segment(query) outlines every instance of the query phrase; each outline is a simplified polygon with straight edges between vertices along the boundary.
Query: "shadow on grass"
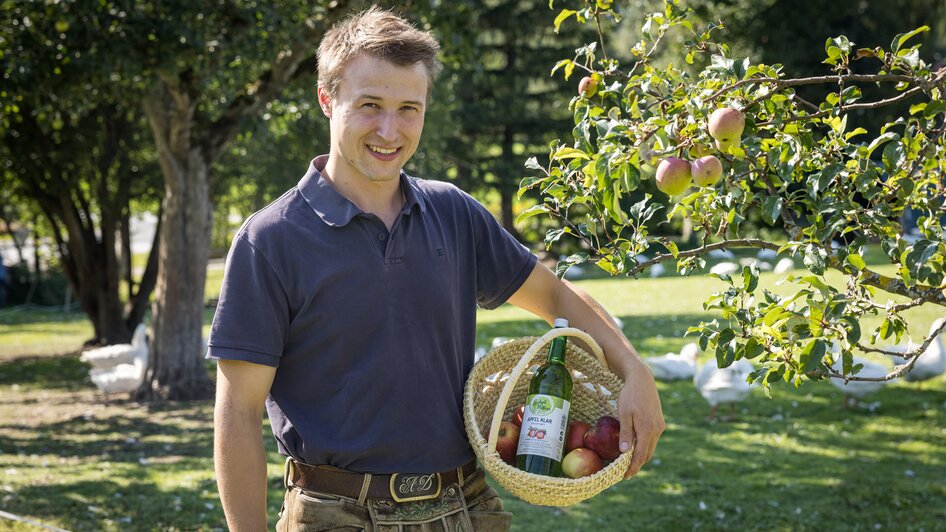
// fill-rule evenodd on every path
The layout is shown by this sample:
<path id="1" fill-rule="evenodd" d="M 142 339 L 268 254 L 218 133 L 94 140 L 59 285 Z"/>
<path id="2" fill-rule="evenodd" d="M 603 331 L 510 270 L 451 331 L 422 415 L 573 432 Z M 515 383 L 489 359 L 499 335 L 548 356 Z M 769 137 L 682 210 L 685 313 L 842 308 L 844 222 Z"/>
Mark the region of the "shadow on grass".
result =
<path id="1" fill-rule="evenodd" d="M 885 389 L 874 398 L 883 404 L 877 410 L 844 410 L 839 392 L 827 383 L 808 383 L 800 390 L 777 388 L 772 399 L 756 396 L 739 407 L 737 422 L 721 423 L 707 421 L 708 406 L 689 382 L 660 383 L 662 405 L 669 425 L 659 444 L 654 459 L 638 476 L 578 505 L 564 509 L 533 507 L 503 492 L 506 505 L 528 529 L 591 530 L 824 530 L 827 523 L 845 523 L 849 529 L 935 530 L 946 516 L 946 449 L 940 444 L 946 429 L 942 386 L 926 394 L 904 387 Z M 925 423 L 928 430 L 917 430 L 917 422 Z"/>
<path id="2" fill-rule="evenodd" d="M 28 385 L 52 389 L 78 389 L 92 386 L 88 376 L 89 365 L 80 361 L 77 354 L 60 356 L 24 357 L 0 362 L 0 385 Z"/>
<path id="3" fill-rule="evenodd" d="M 205 402 L 145 405 L 129 402 L 104 406 L 67 393 L 54 395 L 52 400 L 45 400 L 34 393 L 23 399 L 21 410 L 29 411 L 33 402 L 37 408 L 56 409 L 68 402 L 77 415 L 44 423 L 29 419 L 6 419 L 0 429 L 0 469 L 17 478 L 17 490 L 3 499 L 4 510 L 73 530 L 149 530 L 222 528 L 223 520 L 212 475 L 213 436 L 210 406 Z"/>

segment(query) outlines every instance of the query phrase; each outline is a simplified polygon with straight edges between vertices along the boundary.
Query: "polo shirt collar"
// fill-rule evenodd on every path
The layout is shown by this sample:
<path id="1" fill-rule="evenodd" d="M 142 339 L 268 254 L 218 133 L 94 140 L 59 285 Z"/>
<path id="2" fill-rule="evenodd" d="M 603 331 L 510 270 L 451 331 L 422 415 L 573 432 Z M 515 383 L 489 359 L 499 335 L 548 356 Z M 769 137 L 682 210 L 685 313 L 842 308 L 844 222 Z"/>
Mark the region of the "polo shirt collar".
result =
<path id="1" fill-rule="evenodd" d="M 349 200 L 333 188 L 329 182 L 321 174 L 325 167 L 328 160 L 328 155 L 320 155 L 311 161 L 309 169 L 299 182 L 297 188 L 310 207 L 328 226 L 344 226 L 357 216 L 366 214 Z M 402 212 L 407 213 L 418 207 L 422 213 L 426 211 L 426 206 L 422 194 L 411 177 L 401 171 L 399 179 L 406 202 Z"/>

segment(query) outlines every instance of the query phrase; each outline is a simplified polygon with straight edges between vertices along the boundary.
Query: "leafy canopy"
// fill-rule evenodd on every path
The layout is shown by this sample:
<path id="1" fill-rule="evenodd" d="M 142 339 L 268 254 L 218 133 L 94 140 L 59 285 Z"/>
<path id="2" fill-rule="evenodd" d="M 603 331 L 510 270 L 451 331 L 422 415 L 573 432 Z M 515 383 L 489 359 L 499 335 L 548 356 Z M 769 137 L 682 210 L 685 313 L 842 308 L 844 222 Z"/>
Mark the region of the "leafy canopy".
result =
<path id="1" fill-rule="evenodd" d="M 682 275 L 703 269 L 708 252 L 731 248 L 759 248 L 801 258 L 808 274 L 786 277 L 796 290 L 785 297 L 758 288 L 759 271 L 755 263 L 741 268 L 734 276 L 713 274 L 727 283 L 728 289 L 711 297 L 703 306 L 721 312 L 722 319 L 692 327 L 704 349 L 713 349 L 722 368 L 741 358 L 752 359 L 759 369 L 751 377 L 767 386 L 779 380 L 796 383 L 831 376 L 856 380 L 889 380 L 909 371 L 935 334 L 905 354 L 905 362 L 883 377 L 858 377 L 854 352 L 904 355 L 875 347 L 880 340 L 899 340 L 908 327 L 902 312 L 925 304 L 946 306 L 946 244 L 944 240 L 944 131 L 946 68 L 935 69 L 922 58 L 913 37 L 930 29 L 925 26 L 896 36 L 888 47 L 859 48 L 842 35 L 825 40 L 825 75 L 791 79 L 779 64 L 758 64 L 732 55 L 730 46 L 714 39 L 723 22 L 698 26 L 689 10 L 669 0 L 662 11 L 648 14 L 625 64 L 607 51 L 606 21 L 620 23 L 620 11 L 608 1 L 585 1 L 582 6 L 561 9 L 555 23 L 595 24 L 599 38 L 554 66 L 566 79 L 579 73 L 597 79 L 597 92 L 573 97 L 574 128 L 572 142 L 553 141 L 545 168 L 533 157 L 526 165 L 537 174 L 522 181 L 520 192 L 539 190 L 543 201 L 520 215 L 520 219 L 546 214 L 561 222 L 546 237 L 547 246 L 566 236 L 580 240 L 585 250 L 559 263 L 559 274 L 570 266 L 590 260 L 611 274 L 635 276 L 656 263 L 673 261 Z M 707 187 L 692 186 L 679 196 L 645 193 L 639 201 L 630 202 L 654 175 L 660 161 L 673 155 L 690 161 L 709 155 L 717 157 L 725 168 L 721 180 Z M 740 142 L 717 144 L 708 131 L 708 117 L 722 106 L 740 110 L 746 118 Z M 682 251 L 671 238 L 650 233 L 653 221 L 667 222 L 675 217 L 689 217 L 700 239 L 697 248 Z M 672 31 L 686 34 L 682 61 L 694 67 L 656 66 L 654 60 Z M 847 125 L 853 113 L 894 109 L 896 117 L 875 132 Z M 892 277 L 870 270 L 864 258 L 866 244 L 879 244 L 896 271 Z M 918 234 L 906 239 L 899 219 L 909 209 L 918 214 Z M 795 92 L 798 86 L 825 86 L 823 101 L 806 101 Z M 824 276 L 828 269 L 841 271 L 848 281 L 842 290 L 827 283 Z M 779 239 L 758 238 L 750 220 L 762 220 Z M 873 331 L 861 330 L 863 316 L 882 315 L 882 324 Z M 863 97 L 865 86 L 878 86 L 884 95 L 868 101 Z M 890 293 L 907 297 L 905 304 L 888 303 Z M 643 252 L 658 254 L 645 260 Z"/>

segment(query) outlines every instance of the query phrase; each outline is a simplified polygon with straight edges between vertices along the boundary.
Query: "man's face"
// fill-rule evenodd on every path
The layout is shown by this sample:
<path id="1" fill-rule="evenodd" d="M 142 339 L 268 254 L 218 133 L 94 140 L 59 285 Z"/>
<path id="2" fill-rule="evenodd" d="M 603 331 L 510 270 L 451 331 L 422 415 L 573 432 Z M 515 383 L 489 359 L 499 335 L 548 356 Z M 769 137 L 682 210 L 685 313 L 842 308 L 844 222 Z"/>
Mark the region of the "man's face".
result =
<path id="1" fill-rule="evenodd" d="M 353 182 L 369 183 L 396 180 L 402 168 L 415 152 L 423 130 L 428 80 L 426 70 L 421 63 L 404 67 L 367 55 L 356 56 L 345 68 L 335 95 L 331 97 L 319 88 L 319 101 L 324 114 L 330 118 L 331 144 L 330 160 L 334 158 L 333 164 L 335 173 L 331 178 Z"/>

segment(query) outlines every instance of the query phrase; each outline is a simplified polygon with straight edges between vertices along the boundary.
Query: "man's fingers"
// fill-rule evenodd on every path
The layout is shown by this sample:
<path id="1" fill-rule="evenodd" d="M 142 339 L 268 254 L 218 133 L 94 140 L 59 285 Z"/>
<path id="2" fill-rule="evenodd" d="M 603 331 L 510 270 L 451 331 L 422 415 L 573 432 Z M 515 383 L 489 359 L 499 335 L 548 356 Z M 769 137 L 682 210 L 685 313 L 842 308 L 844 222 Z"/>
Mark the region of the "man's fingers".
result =
<path id="1" fill-rule="evenodd" d="M 620 437 L 620 449 L 622 453 L 632 451 L 633 454 L 631 462 L 624 476 L 625 480 L 636 474 L 643 465 L 642 456 L 642 450 L 639 446 L 640 441 L 636 433 L 632 422 L 622 423 L 622 427 Z"/>
<path id="2" fill-rule="evenodd" d="M 625 443 L 629 444 L 629 448 L 633 448 L 633 454 L 632 459 L 624 478 L 626 480 L 637 474 L 643 466 L 645 464 L 650 461 L 654 453 L 657 439 L 660 433 L 656 431 L 635 431 L 633 426 L 626 432 L 622 429 L 621 438 L 621 448 L 622 452 L 626 452 Z"/>

